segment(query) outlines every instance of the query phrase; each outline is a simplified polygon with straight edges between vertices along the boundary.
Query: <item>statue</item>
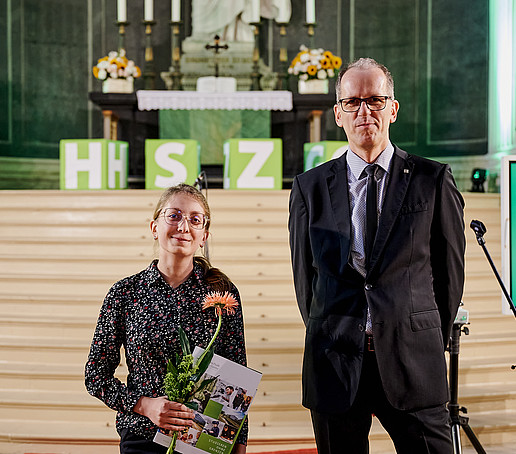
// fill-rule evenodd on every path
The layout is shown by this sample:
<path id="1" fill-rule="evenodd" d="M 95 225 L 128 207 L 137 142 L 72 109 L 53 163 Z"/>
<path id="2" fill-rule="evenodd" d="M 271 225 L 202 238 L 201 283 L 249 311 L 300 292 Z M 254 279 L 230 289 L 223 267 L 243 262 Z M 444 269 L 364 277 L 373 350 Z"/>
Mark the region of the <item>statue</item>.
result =
<path id="1" fill-rule="evenodd" d="M 211 40 L 214 35 L 219 35 L 222 41 L 226 41 L 253 42 L 254 36 L 252 27 L 249 23 L 251 16 L 251 0 L 192 0 L 192 33 L 191 38 L 195 40 L 202 40 L 206 41 Z M 270 19 L 277 18 L 281 8 L 284 10 L 283 17 L 290 17 L 291 11 L 291 0 L 261 0 L 260 11 L 261 16 Z"/>

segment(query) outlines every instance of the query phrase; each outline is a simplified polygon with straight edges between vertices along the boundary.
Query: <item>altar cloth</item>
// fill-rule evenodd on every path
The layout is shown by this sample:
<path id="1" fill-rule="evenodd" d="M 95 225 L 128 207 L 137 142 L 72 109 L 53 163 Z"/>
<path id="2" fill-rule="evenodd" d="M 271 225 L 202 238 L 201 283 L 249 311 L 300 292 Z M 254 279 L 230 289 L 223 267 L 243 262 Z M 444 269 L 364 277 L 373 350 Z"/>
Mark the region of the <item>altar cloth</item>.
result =
<path id="1" fill-rule="evenodd" d="M 268 110 L 289 111 L 293 109 L 293 99 L 292 92 L 288 91 L 239 91 L 232 93 L 208 93 L 192 91 L 158 90 L 141 90 L 136 92 L 139 110 L 259 110 Z"/>

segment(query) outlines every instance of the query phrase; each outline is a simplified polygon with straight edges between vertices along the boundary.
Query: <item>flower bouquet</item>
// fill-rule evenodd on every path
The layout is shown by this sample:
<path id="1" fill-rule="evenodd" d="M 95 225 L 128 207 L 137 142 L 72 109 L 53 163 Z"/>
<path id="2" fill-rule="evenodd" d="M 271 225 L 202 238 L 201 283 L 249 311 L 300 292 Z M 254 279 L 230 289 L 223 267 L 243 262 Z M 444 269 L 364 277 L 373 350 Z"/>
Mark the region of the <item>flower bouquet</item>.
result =
<path id="1" fill-rule="evenodd" d="M 98 79 L 103 81 L 103 92 L 132 92 L 133 88 L 134 78 L 141 77 L 141 71 L 139 67 L 135 65 L 134 61 L 128 60 L 123 49 L 120 53 L 112 51 L 106 56 L 98 60 L 96 65 L 93 68 L 93 75 Z"/>
<path id="2" fill-rule="evenodd" d="M 181 327 L 178 328 L 180 342 L 182 353 L 181 358 L 177 353 L 175 359 L 168 360 L 167 369 L 167 373 L 164 380 L 165 393 L 169 400 L 181 403 L 194 410 L 197 410 L 198 406 L 197 402 L 192 401 L 193 396 L 207 388 L 217 377 L 202 380 L 203 375 L 208 367 L 214 355 L 214 349 L 213 344 L 221 329 L 223 310 L 228 314 L 235 314 L 235 308 L 238 304 L 233 295 L 228 292 L 223 293 L 215 292 L 207 295 L 204 301 L 203 310 L 213 306 L 218 317 L 218 326 L 211 340 L 201 356 L 196 361 L 192 354 L 187 336 Z M 175 431 L 167 454 L 172 454 L 176 444 L 179 432 Z"/>
<path id="3" fill-rule="evenodd" d="M 317 49 L 310 49 L 301 44 L 300 51 L 292 61 L 288 70 L 289 74 L 295 75 L 299 77 L 299 82 L 298 89 L 299 93 L 328 93 L 328 79 L 337 76 L 337 70 L 342 66 L 342 59 L 334 55 L 330 51 L 326 51 L 321 48 Z"/>

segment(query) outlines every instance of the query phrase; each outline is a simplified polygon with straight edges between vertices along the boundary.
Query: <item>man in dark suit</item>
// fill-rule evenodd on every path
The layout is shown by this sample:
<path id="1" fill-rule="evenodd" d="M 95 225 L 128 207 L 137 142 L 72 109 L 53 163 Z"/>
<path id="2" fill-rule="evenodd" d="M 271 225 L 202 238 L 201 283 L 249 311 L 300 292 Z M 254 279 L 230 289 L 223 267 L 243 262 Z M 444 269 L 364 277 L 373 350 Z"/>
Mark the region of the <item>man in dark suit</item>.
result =
<path id="1" fill-rule="evenodd" d="M 371 59 L 360 59 L 341 72 L 337 82 L 337 101 L 334 110 L 337 125 L 344 128 L 350 146 L 345 155 L 295 177 L 291 193 L 289 225 L 293 272 L 297 300 L 306 329 L 303 369 L 303 406 L 310 408 L 319 454 L 369 453 L 368 437 L 374 413 L 390 435 L 399 454 L 451 454 L 453 450 L 447 409 L 448 391 L 445 349 L 463 291 L 465 246 L 462 198 L 455 185 L 449 166 L 408 154 L 389 142 L 389 126 L 396 120 L 399 104 L 394 97 L 394 85 L 388 69 Z"/>

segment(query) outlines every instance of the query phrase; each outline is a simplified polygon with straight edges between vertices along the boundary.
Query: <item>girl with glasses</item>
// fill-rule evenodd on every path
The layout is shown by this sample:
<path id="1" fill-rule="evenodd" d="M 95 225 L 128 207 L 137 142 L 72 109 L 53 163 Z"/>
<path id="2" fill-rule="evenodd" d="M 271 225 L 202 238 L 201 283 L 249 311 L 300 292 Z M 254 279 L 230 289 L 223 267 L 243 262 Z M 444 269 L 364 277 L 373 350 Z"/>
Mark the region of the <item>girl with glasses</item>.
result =
<path id="1" fill-rule="evenodd" d="M 170 431 L 181 431 L 193 425 L 193 412 L 182 404 L 170 401 L 164 395 L 163 385 L 168 360 L 181 352 L 177 327 L 182 326 L 192 346 L 206 347 L 217 327 L 218 319 L 213 310 L 202 311 L 202 303 L 207 293 L 229 291 L 240 302 L 239 291 L 225 274 L 213 267 L 206 258 L 195 255 L 198 249 L 203 247 L 208 239 L 210 223 L 210 211 L 206 198 L 194 187 L 181 183 L 166 190 L 159 199 L 150 226 L 158 251 L 158 257 L 145 270 L 117 282 L 108 292 L 100 312 L 85 371 L 85 381 L 88 392 L 101 400 L 109 407 L 117 411 L 116 425 L 120 438 L 120 453 L 165 453 L 167 449 L 152 441 L 159 428 Z M 234 315 L 223 318 L 222 329 L 215 342 L 215 353 L 246 366 L 246 356 L 242 313 L 240 303 Z M 128 373 L 126 384 L 114 376 L 119 365 L 122 345 L 124 349 Z M 232 453 L 245 454 L 248 428 L 244 425 Z"/>

